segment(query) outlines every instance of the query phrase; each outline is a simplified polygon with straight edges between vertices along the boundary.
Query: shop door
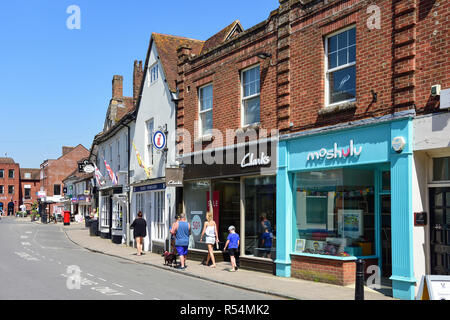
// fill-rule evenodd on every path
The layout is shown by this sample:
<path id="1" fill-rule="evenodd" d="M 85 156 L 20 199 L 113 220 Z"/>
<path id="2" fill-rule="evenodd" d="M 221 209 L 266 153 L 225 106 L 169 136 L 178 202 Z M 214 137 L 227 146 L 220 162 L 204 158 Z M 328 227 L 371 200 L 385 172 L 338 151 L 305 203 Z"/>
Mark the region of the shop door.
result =
<path id="1" fill-rule="evenodd" d="M 0 202 L 0 214 L 3 214 L 3 202 Z"/>
<path id="2" fill-rule="evenodd" d="M 431 274 L 436 275 L 450 275 L 450 187 L 445 188 L 430 188 L 430 242 L 431 264 Z"/>
<path id="3" fill-rule="evenodd" d="M 389 278 L 392 274 L 392 249 L 391 224 L 391 195 L 380 195 L 381 206 L 380 204 L 381 212 L 381 233 L 380 237 L 381 239 L 381 243 L 382 277 Z"/>

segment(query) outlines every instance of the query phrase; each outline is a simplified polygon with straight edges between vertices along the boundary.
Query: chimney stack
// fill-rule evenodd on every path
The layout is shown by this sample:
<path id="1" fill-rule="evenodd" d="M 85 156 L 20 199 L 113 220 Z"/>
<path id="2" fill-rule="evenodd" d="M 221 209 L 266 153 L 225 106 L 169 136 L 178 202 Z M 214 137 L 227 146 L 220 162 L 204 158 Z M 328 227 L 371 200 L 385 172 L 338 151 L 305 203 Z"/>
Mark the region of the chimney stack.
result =
<path id="1" fill-rule="evenodd" d="M 123 76 L 119 75 L 115 75 L 113 76 L 112 85 L 112 96 L 113 100 L 115 98 L 122 99 L 123 97 Z"/>
<path id="2" fill-rule="evenodd" d="M 133 100 L 134 104 L 136 104 L 138 97 L 143 78 L 143 72 L 142 61 L 138 61 L 136 60 L 134 61 L 133 80 Z"/>

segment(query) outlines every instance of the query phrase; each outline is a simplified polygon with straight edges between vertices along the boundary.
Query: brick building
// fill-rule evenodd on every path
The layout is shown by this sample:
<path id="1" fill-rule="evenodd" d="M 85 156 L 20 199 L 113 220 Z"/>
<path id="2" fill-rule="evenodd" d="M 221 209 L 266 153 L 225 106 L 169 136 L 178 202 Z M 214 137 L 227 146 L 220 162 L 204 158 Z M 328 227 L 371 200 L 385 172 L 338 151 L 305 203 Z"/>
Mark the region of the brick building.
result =
<path id="1" fill-rule="evenodd" d="M 0 158 L 0 208 L 3 212 L 3 215 L 13 215 L 19 210 L 20 198 L 20 179 L 19 164 L 15 162 L 12 158 L 2 157 L 4 158 Z"/>
<path id="2" fill-rule="evenodd" d="M 89 155 L 89 150 L 80 144 L 75 147 L 62 147 L 62 155 L 57 159 L 49 159 L 44 161 L 40 166 L 40 177 L 41 191 L 46 191 L 46 197 L 63 197 L 63 180 L 78 167 L 78 162 L 83 159 L 87 158 Z M 56 204 L 49 207 L 50 213 L 56 212 L 61 209 L 60 205 Z"/>
<path id="3" fill-rule="evenodd" d="M 431 94 L 431 86 L 450 87 L 448 3 L 436 1 L 336 1 L 280 0 L 278 9 L 271 12 L 266 20 L 245 31 L 237 20 L 203 43 L 201 48 L 182 44 L 178 50 L 178 87 L 177 127 L 191 133 L 178 138 L 178 150 L 185 165 L 184 207 L 190 221 L 200 220 L 211 200 L 215 218 L 219 225 L 219 238 L 226 237 L 226 226 L 235 224 L 242 239 L 241 260 L 244 267 L 272 270 L 279 276 L 293 276 L 345 285 L 354 280 L 354 262 L 357 256 L 366 260 L 366 266 L 377 266 L 390 282 L 395 297 L 411 299 L 417 291 L 421 275 L 432 272 L 438 263 L 439 272 L 450 272 L 450 265 L 437 262 L 433 247 L 424 251 L 421 246 L 430 247 L 429 229 L 413 225 L 413 206 L 427 211 L 427 201 L 417 203 L 413 201 L 414 192 L 427 193 L 418 168 L 420 164 L 414 143 L 414 122 L 430 114 L 442 124 L 435 130 L 448 133 L 446 114 L 442 114 L 439 94 Z M 235 165 L 192 164 L 197 150 L 204 156 L 211 150 L 218 152 L 236 148 L 237 138 L 225 139 L 226 129 L 248 134 L 244 158 L 234 155 Z M 260 148 L 261 136 L 250 136 L 252 129 L 261 134 L 263 130 L 279 129 L 277 154 Z M 449 149 L 447 137 L 439 147 L 439 163 L 444 178 Z M 262 233 L 261 226 L 276 234 L 270 251 L 261 243 Z M 258 171 L 268 162 L 277 163 L 276 169 L 263 175 Z M 256 141 L 258 148 L 251 152 L 249 141 Z"/>
<path id="4" fill-rule="evenodd" d="M 27 211 L 31 209 L 32 204 L 37 202 L 38 198 L 37 194 L 40 189 L 41 184 L 40 183 L 40 169 L 26 168 L 20 168 L 20 196 L 19 194 L 20 203 L 26 205 Z"/>

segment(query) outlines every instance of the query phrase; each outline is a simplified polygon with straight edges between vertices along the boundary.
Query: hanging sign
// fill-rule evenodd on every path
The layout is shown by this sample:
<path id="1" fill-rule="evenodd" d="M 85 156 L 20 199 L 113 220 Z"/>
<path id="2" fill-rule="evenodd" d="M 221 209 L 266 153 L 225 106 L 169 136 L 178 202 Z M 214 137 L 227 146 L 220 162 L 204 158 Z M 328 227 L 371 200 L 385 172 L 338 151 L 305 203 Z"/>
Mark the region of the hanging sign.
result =
<path id="1" fill-rule="evenodd" d="M 421 277 L 422 278 L 416 300 L 450 300 L 450 276 L 440 275 L 426 275 Z"/>
<path id="2" fill-rule="evenodd" d="M 166 137 L 165 133 L 159 130 L 154 133 L 152 140 L 154 148 L 161 151 L 162 150 L 165 148 L 166 144 Z"/>
<path id="3" fill-rule="evenodd" d="M 166 186 L 171 187 L 182 187 L 183 185 L 183 169 L 181 168 L 166 168 L 166 173 L 165 171 L 166 179 Z"/>
<path id="4" fill-rule="evenodd" d="M 95 169 L 94 164 L 90 162 L 86 159 L 81 162 L 78 162 L 78 172 L 83 173 L 91 173 L 95 171 Z"/>

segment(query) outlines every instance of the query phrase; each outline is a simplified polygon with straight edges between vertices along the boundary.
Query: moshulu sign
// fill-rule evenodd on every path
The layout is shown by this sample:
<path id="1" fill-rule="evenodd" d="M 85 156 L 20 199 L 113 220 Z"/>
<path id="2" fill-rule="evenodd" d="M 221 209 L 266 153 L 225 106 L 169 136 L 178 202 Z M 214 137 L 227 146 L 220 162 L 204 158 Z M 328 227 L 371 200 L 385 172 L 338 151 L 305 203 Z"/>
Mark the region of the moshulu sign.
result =
<path id="1" fill-rule="evenodd" d="M 426 275 L 422 277 L 418 293 L 416 300 L 450 300 L 450 276 L 438 275 Z"/>

